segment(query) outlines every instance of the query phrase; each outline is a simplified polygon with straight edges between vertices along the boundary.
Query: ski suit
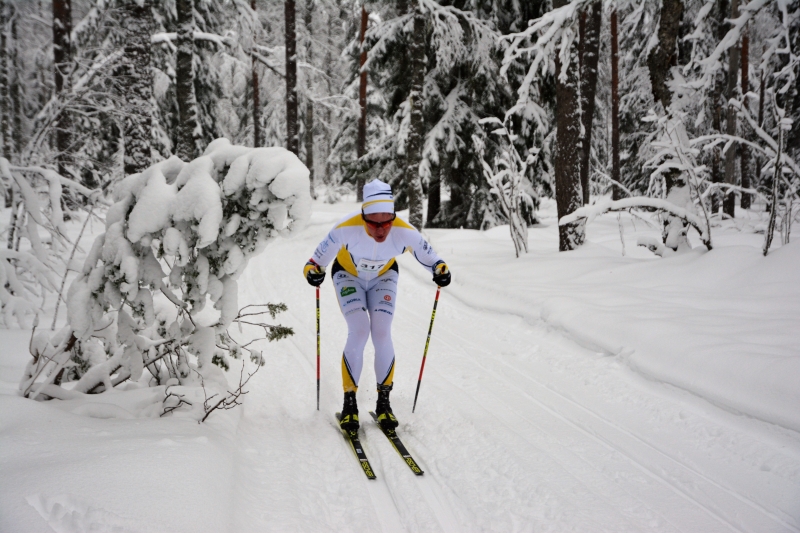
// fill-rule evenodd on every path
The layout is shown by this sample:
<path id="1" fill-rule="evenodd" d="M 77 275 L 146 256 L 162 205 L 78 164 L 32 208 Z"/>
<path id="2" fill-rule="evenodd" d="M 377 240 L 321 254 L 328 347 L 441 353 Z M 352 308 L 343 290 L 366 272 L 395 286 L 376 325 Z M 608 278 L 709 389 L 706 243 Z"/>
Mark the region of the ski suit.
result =
<path id="1" fill-rule="evenodd" d="M 412 226 L 399 218 L 395 218 L 385 242 L 378 243 L 367 232 L 361 212 L 353 212 L 338 222 L 316 249 L 312 257 L 315 262 L 324 267 L 333 261 L 330 272 L 340 307 L 348 326 L 348 335 L 342 358 L 342 375 L 344 392 L 357 391 L 363 363 L 363 352 L 370 334 L 375 348 L 375 374 L 378 385 L 391 385 L 393 381 L 395 355 L 391 335 L 391 328 L 397 297 L 397 283 L 400 269 L 394 258 L 406 251 L 411 252 L 420 264 L 434 274 L 436 264 L 443 261 L 419 232 Z"/>

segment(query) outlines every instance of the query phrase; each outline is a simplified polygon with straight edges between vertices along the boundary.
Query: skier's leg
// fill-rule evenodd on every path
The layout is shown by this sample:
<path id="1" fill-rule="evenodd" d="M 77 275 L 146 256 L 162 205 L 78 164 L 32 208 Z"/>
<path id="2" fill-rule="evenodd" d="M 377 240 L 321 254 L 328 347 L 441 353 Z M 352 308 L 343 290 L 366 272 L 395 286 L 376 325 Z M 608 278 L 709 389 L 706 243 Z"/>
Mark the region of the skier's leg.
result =
<path id="1" fill-rule="evenodd" d="M 395 363 L 395 354 L 391 334 L 391 328 L 396 304 L 398 271 L 390 270 L 368 286 L 367 295 L 368 308 L 371 320 L 371 330 L 372 338 L 375 349 L 375 370 L 377 382 L 378 398 L 376 405 L 376 412 L 379 424 L 385 429 L 393 429 L 399 426 L 390 406 L 389 395 L 392 388 Z"/>
<path id="2" fill-rule="evenodd" d="M 348 328 L 348 335 L 342 358 L 342 369 L 343 387 L 345 392 L 353 392 L 357 390 L 359 380 L 363 364 L 363 354 L 370 332 L 370 320 L 366 309 L 367 303 L 366 293 L 361 281 L 346 272 L 340 271 L 333 275 L 334 286 L 338 300 Z"/>
<path id="3" fill-rule="evenodd" d="M 391 386 L 393 379 L 395 356 L 391 333 L 391 328 L 395 309 L 397 294 L 397 282 L 399 275 L 396 270 L 390 270 L 381 276 L 370 282 L 366 295 L 371 324 L 372 341 L 375 348 L 375 374 L 378 385 Z"/>

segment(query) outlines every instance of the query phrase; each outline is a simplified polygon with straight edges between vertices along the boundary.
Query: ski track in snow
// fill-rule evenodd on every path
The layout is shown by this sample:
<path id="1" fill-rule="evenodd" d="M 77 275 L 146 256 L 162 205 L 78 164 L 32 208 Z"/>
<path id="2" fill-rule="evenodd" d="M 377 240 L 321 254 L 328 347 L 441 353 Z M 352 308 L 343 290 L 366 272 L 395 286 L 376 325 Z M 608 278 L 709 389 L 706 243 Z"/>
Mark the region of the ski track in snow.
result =
<path id="1" fill-rule="evenodd" d="M 267 364 L 253 383 L 239 428 L 238 487 L 235 531 L 282 531 L 289 523 L 298 531 L 668 531 L 800 532 L 797 501 L 800 482 L 800 457 L 791 451 L 796 438 L 779 431 L 773 438 L 764 437 L 771 430 L 751 431 L 748 421 L 717 409 L 684 392 L 637 376 L 616 358 L 596 354 L 543 323 L 530 324 L 518 316 L 490 313 L 466 305 L 443 289 L 415 415 L 411 409 L 435 288 L 415 261 L 401 258 L 400 298 L 393 331 L 397 360 L 393 406 L 401 424 L 398 432 L 426 475 L 414 476 L 368 415 L 376 400 L 371 343 L 367 348 L 358 397 L 362 423 L 362 443 L 378 479 L 367 480 L 332 417 L 341 406 L 340 351 L 347 335 L 328 279 L 321 289 L 322 373 L 320 412 L 316 412 L 314 292 L 303 280 L 300 268 L 340 213 L 316 212 L 310 226 L 290 241 L 277 240 L 264 255 L 254 259 L 240 281 L 240 305 L 284 301 L 290 310 L 275 321 L 296 328 L 293 338 L 264 347 Z"/>

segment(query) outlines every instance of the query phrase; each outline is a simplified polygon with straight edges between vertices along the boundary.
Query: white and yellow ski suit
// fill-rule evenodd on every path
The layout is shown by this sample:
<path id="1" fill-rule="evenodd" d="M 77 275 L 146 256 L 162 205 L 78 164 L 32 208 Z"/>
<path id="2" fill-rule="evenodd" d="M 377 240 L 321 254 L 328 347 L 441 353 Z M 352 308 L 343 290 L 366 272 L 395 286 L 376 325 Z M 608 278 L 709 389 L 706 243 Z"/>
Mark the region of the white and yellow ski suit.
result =
<path id="1" fill-rule="evenodd" d="M 345 392 L 357 390 L 363 363 L 363 352 L 370 334 L 375 348 L 375 375 L 379 385 L 392 385 L 395 357 L 391 334 L 391 327 L 396 301 L 399 270 L 395 257 L 407 251 L 411 252 L 418 261 L 433 274 L 435 265 L 442 260 L 416 228 L 399 218 L 393 221 L 392 228 L 384 242 L 378 243 L 367 233 L 361 212 L 354 212 L 338 222 L 315 250 L 312 259 L 321 266 L 326 266 L 332 261 L 331 275 L 339 304 L 348 326 L 348 336 L 343 355 L 342 364 L 343 385 Z"/>

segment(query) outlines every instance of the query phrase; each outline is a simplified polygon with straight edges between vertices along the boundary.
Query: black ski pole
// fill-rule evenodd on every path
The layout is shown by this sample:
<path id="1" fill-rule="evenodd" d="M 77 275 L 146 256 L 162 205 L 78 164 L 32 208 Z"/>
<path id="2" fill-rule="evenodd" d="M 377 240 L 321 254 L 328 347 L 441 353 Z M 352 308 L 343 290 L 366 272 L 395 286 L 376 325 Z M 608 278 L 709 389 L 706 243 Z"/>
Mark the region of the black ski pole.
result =
<path id="1" fill-rule="evenodd" d="M 437 289 L 430 323 L 426 342 L 417 386 L 412 410 L 412 414 L 415 410 L 425 364 L 428 349 L 432 330 L 441 287 L 437 286 Z"/>
<path id="2" fill-rule="evenodd" d="M 318 285 L 316 288 L 316 327 L 317 349 L 316 389 L 317 395 L 317 409 L 319 412 L 320 388 L 320 354 L 321 350 L 320 339 L 320 290 Z"/>

